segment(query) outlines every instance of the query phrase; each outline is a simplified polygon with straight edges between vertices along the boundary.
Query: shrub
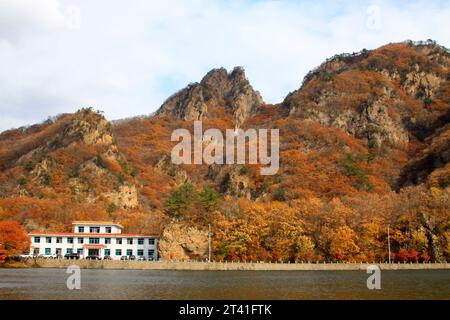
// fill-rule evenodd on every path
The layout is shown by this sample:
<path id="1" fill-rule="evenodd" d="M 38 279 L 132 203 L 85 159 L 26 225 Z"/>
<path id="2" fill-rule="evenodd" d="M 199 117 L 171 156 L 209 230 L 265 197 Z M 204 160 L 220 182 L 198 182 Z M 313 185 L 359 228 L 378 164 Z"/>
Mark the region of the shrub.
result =
<path id="1" fill-rule="evenodd" d="M 22 186 L 26 185 L 27 181 L 25 177 L 22 177 L 18 179 L 18 182 L 17 180 L 18 185 Z"/>
<path id="2" fill-rule="evenodd" d="M 98 156 L 96 157 L 95 157 L 93 161 L 95 165 L 99 167 L 104 169 L 106 168 L 106 164 L 103 159 L 102 157 Z"/>
<path id="3" fill-rule="evenodd" d="M 245 165 L 244 166 L 240 168 L 239 173 L 241 176 L 244 175 L 246 175 L 249 171 L 249 167 Z"/>
<path id="4" fill-rule="evenodd" d="M 178 217 L 181 216 L 183 210 L 187 209 L 198 199 L 198 195 L 194 187 L 191 183 L 187 182 L 188 183 L 184 183 L 167 198 L 164 204 L 164 208 L 166 213 L 172 216 Z"/>
<path id="5" fill-rule="evenodd" d="M 421 255 L 420 257 L 422 261 L 426 263 L 429 262 L 429 261 L 431 258 L 425 250 Z"/>
<path id="6" fill-rule="evenodd" d="M 117 205 L 114 203 L 110 203 L 107 209 L 107 212 L 110 214 L 116 211 L 117 209 Z"/>
<path id="7" fill-rule="evenodd" d="M 29 237 L 25 234 L 25 230 L 20 224 L 15 221 L 0 221 L 0 264 L 4 263 L 7 259 L 17 254 L 21 254 L 22 253 L 29 248 L 30 242 Z"/>
<path id="8" fill-rule="evenodd" d="M 370 191 L 374 189 L 373 185 L 369 179 L 366 171 L 358 165 L 355 154 L 347 154 L 346 158 L 341 162 L 344 168 L 348 177 L 353 177 L 357 180 L 355 185 L 358 190 L 366 189 Z"/>
<path id="9" fill-rule="evenodd" d="M 281 187 L 275 191 L 273 195 L 273 199 L 276 201 L 278 201 L 282 202 L 286 201 L 286 189 L 282 187 Z"/>
<path id="10" fill-rule="evenodd" d="M 402 262 L 407 262 L 409 258 L 409 253 L 407 249 L 401 248 L 403 249 L 400 249 L 396 256 L 397 260 L 397 261 Z"/>
<path id="11" fill-rule="evenodd" d="M 204 210 L 210 212 L 219 208 L 219 200 L 220 196 L 218 192 L 217 192 L 213 189 L 209 187 L 205 187 L 202 192 L 199 193 L 199 199 L 200 203 Z"/>
<path id="12" fill-rule="evenodd" d="M 51 186 L 50 185 L 52 182 L 52 177 L 49 173 L 45 173 L 43 177 L 43 184 L 47 186 Z"/>
<path id="13" fill-rule="evenodd" d="M 419 252 L 417 250 L 413 250 L 409 253 L 409 257 L 410 261 L 415 262 L 417 263 L 419 260 Z"/>

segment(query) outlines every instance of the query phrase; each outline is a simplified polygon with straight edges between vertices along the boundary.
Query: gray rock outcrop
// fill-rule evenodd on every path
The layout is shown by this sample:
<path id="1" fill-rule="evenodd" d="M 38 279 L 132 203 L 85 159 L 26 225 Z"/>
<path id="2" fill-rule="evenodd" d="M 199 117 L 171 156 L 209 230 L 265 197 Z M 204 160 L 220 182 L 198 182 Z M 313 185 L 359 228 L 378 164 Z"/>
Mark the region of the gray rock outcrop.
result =
<path id="1" fill-rule="evenodd" d="M 181 90 L 167 99 L 157 112 L 157 115 L 163 115 L 172 117 L 176 119 L 191 120 L 200 120 L 207 116 L 211 110 L 218 107 L 223 107 L 232 114 L 238 124 L 242 123 L 246 119 L 251 115 L 255 114 L 260 106 L 264 103 L 258 91 L 255 91 L 247 79 L 243 68 L 239 67 L 235 67 L 229 74 L 225 68 L 213 69 L 204 76 L 200 83 L 194 83 Z"/>

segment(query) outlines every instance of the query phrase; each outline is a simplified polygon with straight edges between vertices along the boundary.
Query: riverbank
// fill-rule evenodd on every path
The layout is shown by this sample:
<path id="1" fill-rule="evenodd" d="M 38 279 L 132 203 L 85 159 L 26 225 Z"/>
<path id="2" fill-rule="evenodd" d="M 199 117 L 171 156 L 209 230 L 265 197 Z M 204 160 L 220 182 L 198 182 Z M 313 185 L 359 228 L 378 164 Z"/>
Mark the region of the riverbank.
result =
<path id="1" fill-rule="evenodd" d="M 257 263 L 205 262 L 173 261 L 157 261 L 153 262 L 145 261 L 126 261 L 104 260 L 97 261 L 93 260 L 40 259 L 29 259 L 10 264 L 6 267 L 13 268 L 66 268 L 69 266 L 76 265 L 83 269 L 125 269 L 148 270 L 202 270 L 223 271 L 232 270 L 255 271 L 343 271 L 366 270 L 370 263 L 268 263 Z M 384 263 L 375 263 L 383 270 L 450 270 L 450 264 L 446 263 L 394 263 L 390 264 Z"/>

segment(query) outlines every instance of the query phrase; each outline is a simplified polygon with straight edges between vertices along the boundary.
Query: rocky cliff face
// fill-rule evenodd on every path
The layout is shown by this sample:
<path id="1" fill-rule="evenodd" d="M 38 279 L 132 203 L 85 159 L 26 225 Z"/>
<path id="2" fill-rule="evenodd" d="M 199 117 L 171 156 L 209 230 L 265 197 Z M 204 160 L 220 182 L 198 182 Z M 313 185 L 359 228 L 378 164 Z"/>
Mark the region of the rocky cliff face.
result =
<path id="1" fill-rule="evenodd" d="M 34 171 L 41 172 L 43 167 L 47 167 L 48 162 L 47 155 L 52 152 L 61 148 L 68 148 L 72 145 L 79 144 L 88 147 L 98 147 L 103 149 L 107 154 L 112 155 L 118 152 L 113 140 L 109 122 L 101 115 L 88 111 L 80 111 L 72 115 L 67 117 L 52 124 L 59 129 L 48 139 L 43 139 L 39 144 L 36 138 L 36 147 L 19 156 L 15 164 L 19 165 L 23 165 L 30 162 L 38 162 Z"/>
<path id="2" fill-rule="evenodd" d="M 208 235 L 207 231 L 203 231 L 194 227 L 185 225 L 177 222 L 172 222 L 166 226 L 159 240 L 159 255 L 162 260 L 184 260 L 199 259 L 203 260 L 207 258 L 208 250 Z"/>
<path id="3" fill-rule="evenodd" d="M 249 178 L 244 172 L 247 167 L 241 166 L 232 166 L 210 165 L 208 168 L 208 172 L 207 177 L 220 187 L 218 188 L 222 194 L 229 195 L 242 198 L 250 199 L 252 195 L 251 190 L 252 183 Z"/>
<path id="4" fill-rule="evenodd" d="M 403 170 L 400 181 L 400 186 L 416 185 L 414 184 L 426 183 L 430 186 L 436 187 L 445 188 L 450 186 L 450 124 L 438 129 L 436 133 L 425 140 L 426 146 L 411 158 Z"/>
<path id="5" fill-rule="evenodd" d="M 355 136 L 376 144 L 406 145 L 410 140 L 411 133 L 420 140 L 433 125 L 434 121 L 448 108 L 448 80 L 449 54 L 446 49 L 431 42 L 417 44 L 410 42 L 388 45 L 372 51 L 363 50 L 362 52 L 349 55 L 339 55 L 332 58 L 307 75 L 301 88 L 288 95 L 283 104 L 285 109 L 292 116 L 306 118 L 316 121 L 326 126 L 337 127 Z"/>
<path id="6" fill-rule="evenodd" d="M 138 194 L 136 186 L 127 177 L 127 172 L 121 167 L 127 164 L 125 160 L 118 150 L 111 131 L 110 123 L 100 114 L 93 112 L 89 109 L 83 109 L 72 115 L 65 115 L 48 124 L 33 134 L 29 134 L 21 139 L 9 142 L 15 152 L 4 156 L 12 159 L 6 164 L 9 168 L 3 172 L 3 182 L 1 187 L 6 194 L 13 195 L 31 196 L 51 190 L 62 196 L 69 191 L 73 199 L 90 203 L 95 203 L 101 200 L 119 208 L 134 208 L 138 206 Z M 1 144 L 7 144 L 8 139 Z"/>
<path id="7" fill-rule="evenodd" d="M 172 117 L 176 119 L 193 120 L 199 120 L 208 117 L 208 113 L 215 108 L 223 107 L 234 116 L 237 123 L 240 124 L 251 115 L 256 113 L 259 107 L 264 103 L 259 93 L 254 90 L 245 76 L 244 70 L 240 67 L 235 67 L 229 74 L 225 68 L 214 69 L 207 73 L 200 83 L 195 83 L 188 86 L 166 100 L 157 113 L 157 115 L 163 115 Z"/>

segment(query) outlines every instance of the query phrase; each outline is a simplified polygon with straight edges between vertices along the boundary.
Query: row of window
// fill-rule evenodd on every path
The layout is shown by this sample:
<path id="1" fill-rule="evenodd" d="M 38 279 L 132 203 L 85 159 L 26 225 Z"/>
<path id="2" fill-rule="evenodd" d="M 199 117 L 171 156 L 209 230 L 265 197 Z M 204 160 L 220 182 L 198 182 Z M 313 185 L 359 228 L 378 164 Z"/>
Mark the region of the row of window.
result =
<path id="1" fill-rule="evenodd" d="M 91 244 L 100 244 L 100 238 L 88 238 L 88 243 Z M 134 238 L 126 238 L 126 244 L 134 244 Z M 144 238 L 138 238 L 137 240 L 137 244 L 140 245 L 144 245 Z M 73 244 L 74 242 L 74 238 L 72 237 L 67 237 L 67 243 L 69 244 Z M 120 244 L 119 245 L 123 243 L 123 239 L 121 238 L 116 238 L 115 240 L 116 244 Z M 77 243 L 79 244 L 83 244 L 84 242 L 84 238 L 78 237 L 77 239 Z M 56 237 L 56 243 L 63 243 L 63 237 Z M 104 244 L 111 244 L 111 238 L 104 238 Z M 34 237 L 34 243 L 40 243 L 41 241 L 41 237 Z M 52 237 L 45 237 L 46 244 L 47 243 L 52 243 Z M 150 245 L 154 245 L 155 243 L 155 239 L 148 239 L 148 244 Z"/>
<path id="2" fill-rule="evenodd" d="M 44 254 L 47 255 L 52 255 L 51 248 L 45 248 L 44 250 Z M 137 249 L 139 250 L 136 250 L 137 256 L 143 256 L 145 251 L 141 249 Z M 126 252 L 126 255 L 129 256 L 133 255 L 133 249 L 128 249 L 125 251 L 124 249 L 123 251 Z M 110 256 L 111 254 L 111 250 L 109 249 L 104 249 L 104 256 Z M 123 249 L 116 249 L 115 251 L 115 255 L 118 256 L 122 256 L 122 250 Z M 56 248 L 55 253 L 56 254 L 62 255 L 62 249 L 60 248 Z M 154 256 L 155 251 L 151 249 L 149 250 L 148 251 L 148 256 Z M 66 254 L 70 254 L 74 252 L 72 248 L 67 248 L 66 250 Z M 33 252 L 35 254 L 40 254 L 40 250 L 39 248 L 35 248 Z M 82 254 L 84 248 L 75 249 L 77 253 Z"/>
<path id="3" fill-rule="evenodd" d="M 122 249 L 116 249 L 115 252 L 115 256 L 122 256 Z M 138 249 L 137 251 L 136 249 L 137 255 L 138 256 L 143 256 L 144 254 L 144 250 L 140 249 Z M 126 251 L 126 255 L 129 256 L 133 255 L 133 250 L 131 249 L 127 249 Z M 154 256 L 155 251 L 151 249 L 149 250 L 148 251 L 148 256 Z M 104 254 L 106 256 L 110 255 L 110 251 L 109 249 L 105 249 Z"/>
<path id="4" fill-rule="evenodd" d="M 89 233 L 100 233 L 100 227 L 89 227 Z M 85 232 L 85 228 L 84 226 L 80 226 L 78 227 L 77 228 L 79 233 L 83 233 Z M 112 232 L 112 228 L 110 227 L 105 227 L 105 233 L 110 233 Z"/>

